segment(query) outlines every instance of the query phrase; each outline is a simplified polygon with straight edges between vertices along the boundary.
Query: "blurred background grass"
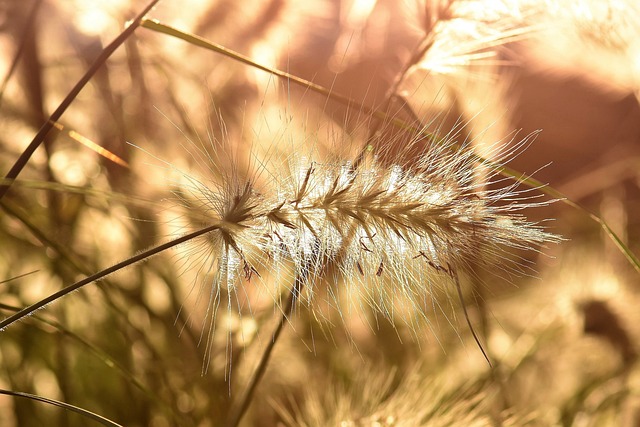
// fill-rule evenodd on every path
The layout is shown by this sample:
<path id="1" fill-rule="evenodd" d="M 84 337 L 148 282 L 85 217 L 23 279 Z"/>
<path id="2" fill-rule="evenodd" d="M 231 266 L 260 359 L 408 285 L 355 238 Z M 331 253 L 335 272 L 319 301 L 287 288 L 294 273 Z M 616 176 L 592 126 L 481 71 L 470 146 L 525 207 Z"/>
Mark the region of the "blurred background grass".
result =
<path id="1" fill-rule="evenodd" d="M 512 13 L 513 2 L 494 2 L 473 11 L 474 2 L 297 1 L 162 0 L 149 16 L 242 53 L 261 63 L 309 80 L 374 108 L 383 108 L 405 119 L 419 118 L 444 134 L 460 119 L 471 120 L 460 136 L 474 139 L 479 150 L 519 128 L 521 137 L 538 128 L 544 131 L 510 166 L 548 183 L 592 211 L 599 213 L 634 252 L 640 252 L 640 115 L 637 66 L 640 50 L 632 41 L 639 34 L 637 9 L 628 1 L 629 10 L 601 9 L 596 3 L 575 1 L 560 12 L 523 4 L 524 15 Z M 636 362 L 638 346 L 638 275 L 593 221 L 577 210 L 558 203 L 527 213 L 530 218 L 555 218 L 547 227 L 569 239 L 535 260 L 538 278 L 483 279 L 480 298 L 469 289 L 467 299 L 473 323 L 484 323 L 485 344 L 497 368 L 491 374 L 467 329 L 455 294 L 441 296 L 444 309 L 419 331 L 380 322 L 374 332 L 360 320 L 329 313 L 322 323 L 302 307 L 283 335 L 246 418 L 245 425 L 395 425 L 498 425 L 640 426 L 640 380 Z M 257 158 L 283 159 L 299 145 L 310 144 L 328 156 L 353 156 L 376 120 L 251 67 L 142 27 L 110 58 L 61 118 L 62 131 L 52 132 L 2 202 L 0 218 L 0 306 L 4 316 L 90 274 L 164 240 L 169 234 L 171 187 L 161 160 L 201 175 L 249 164 Z M 31 393 L 77 405 L 126 426 L 222 425 L 234 396 L 242 390 L 270 333 L 274 314 L 264 296 L 248 291 L 252 310 L 219 318 L 210 362 L 204 375 L 203 306 L 193 303 L 191 274 L 176 254 L 162 254 L 69 296 L 0 333 L 0 388 Z M 8 1 L 0 2 L 0 72 L 4 85 L 0 108 L 0 170 L 7 172 L 33 135 L 103 49 L 143 5 L 130 1 Z M 71 412 L 23 398 L 0 396 L 0 426 L 85 425 L 88 421 Z M 193 153 L 210 138 L 219 138 L 226 152 L 215 155 L 217 170 L 202 170 Z M 504 44 L 474 43 L 505 22 L 505 15 L 512 20 L 499 31 L 515 32 Z M 78 142 L 78 133 L 127 162 L 124 167 Z M 407 72 L 406 67 L 427 33 L 436 40 Z M 594 15 L 585 21 L 573 8 L 576 4 L 589 6 Z M 466 53 L 483 53 L 477 61 L 455 59 Z M 439 402 L 429 415 L 419 411 L 428 402 Z M 402 136 L 382 134 L 395 144 L 402 144 Z M 387 101 L 390 87 L 403 97 Z M 231 347 L 225 330 L 234 331 Z M 362 375 L 363 365 L 373 374 Z"/>

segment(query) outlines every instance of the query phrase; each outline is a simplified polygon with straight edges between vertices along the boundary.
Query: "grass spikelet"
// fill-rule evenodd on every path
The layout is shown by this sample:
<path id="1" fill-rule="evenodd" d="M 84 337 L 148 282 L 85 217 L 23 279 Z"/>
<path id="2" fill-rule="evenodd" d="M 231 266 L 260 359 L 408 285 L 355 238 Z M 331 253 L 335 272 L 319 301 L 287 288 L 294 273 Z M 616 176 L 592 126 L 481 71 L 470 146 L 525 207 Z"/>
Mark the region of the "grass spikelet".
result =
<path id="1" fill-rule="evenodd" d="M 180 190 L 183 205 L 191 218 L 198 212 L 198 220 L 189 227 L 217 226 L 213 231 L 193 242 L 184 259 L 184 265 L 198 269 L 198 282 L 211 287 L 208 293 L 201 287 L 200 298 L 209 294 L 207 314 L 213 326 L 222 296 L 226 294 L 227 310 L 241 309 L 257 288 L 265 292 L 280 306 L 282 290 L 293 289 L 293 278 L 305 277 L 304 291 L 295 298 L 316 309 L 320 292 L 326 296 L 324 302 L 339 309 L 364 305 L 394 323 L 398 320 L 410 324 L 415 313 L 427 320 L 425 301 L 436 298 L 435 289 L 453 289 L 459 284 L 457 275 L 471 273 L 471 266 L 482 265 L 492 270 L 495 261 L 506 274 L 521 273 L 527 265 L 509 260 L 508 249 L 530 250 L 559 239 L 519 214 L 523 208 L 536 205 L 530 195 L 513 185 L 498 181 L 498 189 L 488 189 L 476 179 L 480 166 L 469 145 L 458 145 L 452 140 L 438 144 L 417 140 L 412 145 L 422 145 L 422 154 L 407 164 L 393 164 L 385 155 L 383 164 L 374 152 L 358 163 L 334 160 L 314 160 L 314 156 L 292 156 L 287 167 L 270 170 L 265 166 L 243 181 L 239 176 L 227 176 L 221 185 L 209 184 L 186 175 L 189 185 Z M 271 177 L 258 187 L 258 175 Z M 332 288 L 327 292 L 319 286 L 326 283 Z M 498 172 L 489 170 L 487 176 L 495 178 Z"/>

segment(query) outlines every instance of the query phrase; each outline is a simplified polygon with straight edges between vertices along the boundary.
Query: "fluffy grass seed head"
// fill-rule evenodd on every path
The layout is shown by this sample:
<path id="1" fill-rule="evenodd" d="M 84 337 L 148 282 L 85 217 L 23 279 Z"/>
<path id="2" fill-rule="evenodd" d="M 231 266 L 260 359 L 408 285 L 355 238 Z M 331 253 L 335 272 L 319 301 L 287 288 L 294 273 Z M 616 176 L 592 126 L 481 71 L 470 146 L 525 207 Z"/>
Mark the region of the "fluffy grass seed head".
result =
<path id="1" fill-rule="evenodd" d="M 440 145 L 432 143 L 409 165 L 380 163 L 374 154 L 359 162 L 337 161 L 319 162 L 310 157 L 292 157 L 287 167 L 267 171 L 271 181 L 258 187 L 253 181 L 228 176 L 222 184 L 204 183 L 190 177 L 188 191 L 182 191 L 183 204 L 192 212 L 196 207 L 201 214 L 195 227 L 218 225 L 215 230 L 193 242 L 183 263 L 197 268 L 200 282 L 209 286 L 207 316 L 214 325 L 219 305 L 224 301 L 229 311 L 245 309 L 256 289 L 266 290 L 276 305 L 280 304 L 283 289 L 293 289 L 293 277 L 304 278 L 304 293 L 297 298 L 313 308 L 322 301 L 341 310 L 345 305 L 368 307 L 395 323 L 399 319 L 414 326 L 410 317 L 416 314 L 427 321 L 425 302 L 430 299 L 433 307 L 435 290 L 457 282 L 457 273 L 471 270 L 472 265 L 494 266 L 491 260 L 498 258 L 504 271 L 510 273 L 522 267 L 516 262 L 506 263 L 508 248 L 529 249 L 558 239 L 520 215 L 518 211 L 533 204 L 529 195 L 510 184 L 491 191 L 476 180 L 479 163 L 468 145 L 458 146 L 450 141 Z"/>

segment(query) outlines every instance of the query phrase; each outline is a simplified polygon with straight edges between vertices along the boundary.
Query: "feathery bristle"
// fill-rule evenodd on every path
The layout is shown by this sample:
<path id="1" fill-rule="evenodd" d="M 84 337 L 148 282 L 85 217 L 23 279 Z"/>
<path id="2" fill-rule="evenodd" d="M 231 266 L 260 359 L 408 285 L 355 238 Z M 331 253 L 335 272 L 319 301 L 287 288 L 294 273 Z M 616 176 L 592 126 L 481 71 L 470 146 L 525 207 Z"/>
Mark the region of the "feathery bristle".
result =
<path id="1" fill-rule="evenodd" d="M 498 257 L 506 272 L 516 271 L 522 266 L 507 262 L 507 248 L 532 249 L 547 242 L 556 242 L 558 238 L 523 218 L 517 211 L 536 204 L 512 185 L 498 190 L 487 190 L 475 177 L 480 166 L 469 146 L 456 146 L 451 140 L 443 145 L 429 144 L 412 165 L 385 165 L 373 156 L 357 164 L 349 162 L 319 162 L 307 157 L 292 158 L 287 167 L 267 171 L 272 181 L 256 188 L 252 181 L 242 182 L 230 176 L 222 187 L 211 187 L 191 178 L 190 198 L 183 195 L 186 209 L 192 210 L 194 204 L 185 201 L 194 197 L 203 213 L 197 227 L 218 224 L 218 228 L 196 243 L 198 249 L 189 252 L 210 265 L 202 267 L 200 281 L 211 273 L 211 301 L 219 301 L 221 288 L 231 294 L 239 292 L 253 278 L 263 285 L 278 305 L 282 288 L 291 288 L 292 277 L 306 276 L 305 292 L 298 297 L 313 308 L 317 287 L 326 281 L 339 287 L 331 293 L 330 305 L 341 306 L 340 286 L 349 291 L 348 301 L 354 305 L 365 303 L 394 323 L 396 315 L 408 323 L 398 312 L 397 303 L 426 317 L 423 305 L 434 290 L 456 282 L 458 273 L 467 272 L 471 265 L 489 265 L 493 258 Z M 209 306 L 208 314 L 215 314 L 215 307 Z M 273 281 L 269 286 L 267 276 Z"/>

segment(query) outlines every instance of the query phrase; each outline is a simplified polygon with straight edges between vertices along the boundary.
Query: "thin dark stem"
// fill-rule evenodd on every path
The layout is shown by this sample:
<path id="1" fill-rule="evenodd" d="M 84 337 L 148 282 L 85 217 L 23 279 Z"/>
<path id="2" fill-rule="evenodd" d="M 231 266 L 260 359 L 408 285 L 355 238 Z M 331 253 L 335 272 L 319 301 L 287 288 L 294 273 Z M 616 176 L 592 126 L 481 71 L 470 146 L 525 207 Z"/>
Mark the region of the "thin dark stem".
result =
<path id="1" fill-rule="evenodd" d="M 434 34 L 431 30 L 422 38 L 416 49 L 414 49 L 412 56 L 400 72 L 395 78 L 386 95 L 385 103 L 387 107 L 394 96 L 397 96 L 398 88 L 405 78 L 407 73 L 411 68 L 414 65 L 423 57 L 433 44 L 434 40 Z"/>
<path id="2" fill-rule="evenodd" d="M 27 276 L 38 272 L 41 270 L 35 270 L 25 273 L 9 278 L 5 280 L 0 281 L 0 284 L 4 284 Z"/>
<path id="3" fill-rule="evenodd" d="M 288 320 L 295 306 L 295 302 L 304 286 L 306 278 L 306 274 L 301 274 L 296 277 L 294 285 L 282 310 L 282 314 L 276 327 L 273 332 L 272 338 L 267 345 L 244 393 L 237 406 L 232 412 L 226 427 L 237 427 L 242 419 L 252 400 L 255 390 L 265 373 L 272 352 L 285 324 Z"/>
<path id="4" fill-rule="evenodd" d="M 451 270 L 451 275 L 454 279 L 459 299 L 462 306 L 463 311 L 467 324 L 469 327 L 473 337 L 478 346 L 487 362 L 492 369 L 493 367 L 491 361 L 473 327 L 470 320 L 464 299 L 458 275 L 455 271 Z"/>
<path id="5" fill-rule="evenodd" d="M 25 317 L 64 296 L 88 284 L 101 279 L 113 273 L 138 262 L 142 261 L 168 249 L 210 232 L 219 228 L 219 224 L 215 224 L 196 231 L 145 251 L 90 276 L 62 289 L 59 291 L 25 308 L 0 322 L 0 331 L 17 321 Z"/>
<path id="6" fill-rule="evenodd" d="M 65 409 L 65 410 L 74 412 L 108 427 L 122 427 L 121 425 L 97 414 L 79 407 L 55 400 L 32 394 L 21 392 L 17 392 L 8 390 L 0 389 L 0 394 L 9 396 L 25 398 L 55 406 Z"/>
<path id="7" fill-rule="evenodd" d="M 2 199 L 9 189 L 13 182 L 24 168 L 35 151 L 43 142 L 48 133 L 84 87 L 99 69 L 119 46 L 125 42 L 140 24 L 145 15 L 157 4 L 159 0 L 151 0 L 149 4 L 136 17 L 124 31 L 105 48 L 83 76 L 76 84 L 49 118 L 42 126 L 29 145 L 19 157 L 0 185 L 0 199 Z"/>

